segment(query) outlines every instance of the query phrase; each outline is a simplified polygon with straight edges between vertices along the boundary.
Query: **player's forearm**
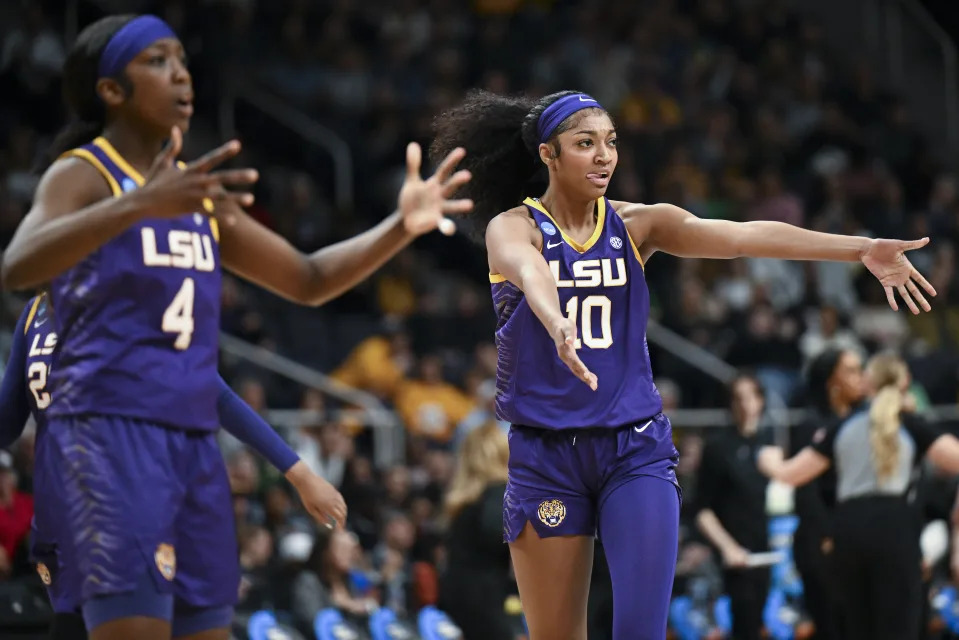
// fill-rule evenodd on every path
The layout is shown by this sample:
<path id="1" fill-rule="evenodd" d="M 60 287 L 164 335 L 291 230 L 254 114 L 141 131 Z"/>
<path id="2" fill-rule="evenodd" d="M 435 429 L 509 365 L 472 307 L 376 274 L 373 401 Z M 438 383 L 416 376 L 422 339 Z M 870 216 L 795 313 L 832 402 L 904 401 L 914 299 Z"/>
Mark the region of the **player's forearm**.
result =
<path id="1" fill-rule="evenodd" d="M 43 285 L 84 259 L 121 233 L 142 216 L 143 212 L 134 193 L 123 197 L 107 199 L 70 214 L 58 216 L 50 220 L 35 221 L 29 215 L 18 229 L 3 256 L 2 267 L 2 282 L 4 288 L 10 290 L 31 288 Z"/>
<path id="2" fill-rule="evenodd" d="M 857 262 L 866 251 L 871 240 L 864 237 L 840 235 L 818 232 L 775 221 L 753 221 L 740 224 L 736 239 L 738 256 L 764 258 L 774 258 L 794 260 L 834 261 Z"/>
<path id="3" fill-rule="evenodd" d="M 221 426 L 238 439 L 249 446 L 266 459 L 281 473 L 288 473 L 300 459 L 279 434 L 236 394 L 221 378 L 219 382 L 220 390 L 217 405 Z"/>
<path id="4" fill-rule="evenodd" d="M 349 239 L 319 250 L 307 258 L 312 269 L 313 276 L 308 295 L 308 304 L 320 305 L 342 294 L 366 279 L 401 250 L 410 244 L 415 236 L 407 232 L 399 213 L 395 212 L 379 224 L 365 232 Z"/>
<path id="5" fill-rule="evenodd" d="M 519 270 L 519 276 L 517 284 L 523 292 L 527 302 L 533 312 L 543 325 L 551 334 L 556 323 L 564 318 L 562 314 L 556 282 L 545 263 L 538 263 L 523 265 Z"/>
<path id="6" fill-rule="evenodd" d="M 27 309 L 21 315 L 13 333 L 9 359 L 6 364 L 0 389 L 0 448 L 8 446 L 18 438 L 22 433 L 28 418 L 30 409 L 27 399 L 27 393 L 24 374 L 26 358 L 25 332 Z"/>
<path id="7" fill-rule="evenodd" d="M 715 547 L 723 552 L 740 547 L 739 543 L 732 537 L 719 520 L 714 511 L 708 508 L 700 511 L 696 517 L 696 522 L 699 529 L 703 534 Z"/>

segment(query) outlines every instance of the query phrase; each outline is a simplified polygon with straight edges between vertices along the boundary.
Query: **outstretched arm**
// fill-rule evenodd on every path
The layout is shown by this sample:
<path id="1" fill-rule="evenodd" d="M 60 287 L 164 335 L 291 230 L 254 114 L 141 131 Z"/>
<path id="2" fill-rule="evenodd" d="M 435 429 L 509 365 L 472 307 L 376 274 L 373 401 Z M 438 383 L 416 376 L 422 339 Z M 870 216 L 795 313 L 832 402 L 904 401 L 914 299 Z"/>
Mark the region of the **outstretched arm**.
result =
<path id="1" fill-rule="evenodd" d="M 787 460 L 783 460 L 783 453 L 781 448 L 773 446 L 765 446 L 760 449 L 757 460 L 757 466 L 762 473 L 770 478 L 795 487 L 804 485 L 825 472 L 831 465 L 830 459 L 811 447 L 805 447 L 799 453 Z"/>
<path id="2" fill-rule="evenodd" d="M 295 302 L 312 305 L 320 305 L 342 294 L 367 278 L 418 236 L 438 228 L 442 233 L 451 234 L 456 228 L 443 214 L 467 213 L 472 207 L 472 201 L 450 199 L 456 190 L 471 178 L 468 171 L 452 172 L 466 153 L 461 149 L 456 149 L 447 156 L 432 177 L 425 181 L 420 178 L 421 148 L 414 143 L 407 148 L 407 176 L 400 193 L 398 210 L 373 228 L 353 238 L 324 248 L 310 255 L 302 254 L 284 239 L 261 225 L 237 207 L 231 207 L 225 214 L 221 252 L 224 265 L 241 276 Z"/>
<path id="3" fill-rule="evenodd" d="M 227 431 L 252 448 L 265 458 L 287 478 L 296 490 L 308 512 L 321 524 L 328 525 L 331 518 L 341 525 L 345 525 L 346 505 L 340 493 L 327 481 L 313 473 L 281 437 L 220 378 L 219 385 L 218 410 L 221 424 Z"/>
<path id="4" fill-rule="evenodd" d="M 575 350 L 577 329 L 574 323 L 562 313 L 556 282 L 545 259 L 536 246 L 536 236 L 527 216 L 506 212 L 493 219 L 487 227 L 486 238 L 488 257 L 491 272 L 519 287 L 531 309 L 554 340 L 558 355 L 577 377 L 595 390 L 598 383 L 596 376 L 588 370 L 579 358 Z"/>
<path id="5" fill-rule="evenodd" d="M 32 305 L 28 303 L 24 309 L 13 332 L 10 354 L 4 371 L 2 385 L 0 385 L 0 448 L 7 447 L 21 435 L 30 414 L 30 407 L 26 396 L 25 377 L 25 367 L 27 352 L 25 337 L 26 320 Z"/>
<path id="6" fill-rule="evenodd" d="M 618 210 L 635 242 L 640 246 L 644 260 L 658 250 L 682 257 L 723 258 L 749 257 L 803 260 L 862 262 L 879 279 L 885 290 L 889 304 L 894 309 L 899 309 L 892 291 L 897 290 L 912 312 L 917 314 L 920 307 L 928 312 L 931 308 L 916 284 L 920 285 L 931 295 L 936 295 L 934 288 L 911 264 L 905 255 L 906 251 L 920 248 L 929 242 L 928 238 L 912 241 L 878 239 L 822 233 L 774 221 L 755 221 L 742 223 L 724 220 L 702 219 L 683 209 L 669 204 L 644 205 L 617 203 Z"/>

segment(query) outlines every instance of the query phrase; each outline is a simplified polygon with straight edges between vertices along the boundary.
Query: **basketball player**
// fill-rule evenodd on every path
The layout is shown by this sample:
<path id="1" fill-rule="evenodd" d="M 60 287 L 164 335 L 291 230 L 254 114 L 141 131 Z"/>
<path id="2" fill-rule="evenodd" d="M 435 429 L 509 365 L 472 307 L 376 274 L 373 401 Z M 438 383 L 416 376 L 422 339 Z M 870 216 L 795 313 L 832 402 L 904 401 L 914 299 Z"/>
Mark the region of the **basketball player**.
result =
<path id="1" fill-rule="evenodd" d="M 173 165 L 193 112 L 193 89 L 181 44 L 169 26 L 154 16 L 109 16 L 85 28 L 68 56 L 63 73 L 66 98 L 76 120 L 54 144 L 61 155 L 41 178 L 32 207 L 3 256 L 2 281 L 7 288 L 22 289 L 48 283 L 59 347 L 50 377 L 51 395 L 46 430 L 52 458 L 64 460 L 54 469 L 69 509 L 66 529 L 74 534 L 59 550 L 64 563 L 78 566 L 82 612 L 92 640 L 189 638 L 193 640 L 226 639 L 240 574 L 228 482 L 214 434 L 217 424 L 217 363 L 221 265 L 289 299 L 305 304 L 320 305 L 360 282 L 419 235 L 451 224 L 442 214 L 468 212 L 472 202 L 448 199 L 470 176 L 453 170 L 464 151 L 453 152 L 428 181 L 420 179 L 420 147 L 408 146 L 406 179 L 400 193 L 398 211 L 364 234 L 306 256 L 246 215 L 239 206 L 252 202 L 251 194 L 227 192 L 225 186 L 250 184 L 258 176 L 251 170 L 212 171 L 240 150 L 236 140 L 181 168 Z"/>
<path id="2" fill-rule="evenodd" d="M 437 120 L 432 152 L 440 156 L 455 147 L 465 147 L 473 178 L 465 191 L 473 199 L 487 248 L 494 304 L 498 317 L 498 418 L 511 421 L 509 482 L 504 501 L 504 527 L 532 640 L 584 639 L 594 534 L 601 537 L 609 562 L 614 594 L 614 639 L 663 639 L 675 566 L 680 495 L 675 473 L 677 454 L 651 373 L 645 335 L 650 303 L 643 268 L 657 251 L 688 257 L 727 258 L 746 256 L 794 259 L 861 261 L 879 278 L 894 309 L 896 288 L 913 313 L 930 307 L 914 282 L 934 296 L 934 290 L 910 264 L 903 252 L 924 246 L 929 240 L 907 242 L 822 234 L 774 222 L 703 221 L 677 206 L 609 201 L 604 196 L 617 164 L 617 134 L 608 113 L 590 96 L 566 90 L 537 101 L 476 92 Z M 541 171 L 549 177 L 540 197 L 527 197 Z"/>
<path id="3" fill-rule="evenodd" d="M 51 459 L 46 440 L 45 411 L 51 401 L 47 383 L 57 342 L 46 294 L 41 294 L 32 299 L 25 307 L 14 332 L 10 354 L 0 391 L 0 448 L 8 446 L 21 435 L 30 414 L 36 424 L 34 489 L 44 500 L 35 502 L 30 554 L 46 587 L 55 615 L 50 635 L 51 640 L 81 640 L 88 637 L 79 611 L 79 595 L 76 583 L 77 567 L 58 563 L 57 539 L 64 534 L 63 514 L 69 507 L 59 496 L 55 468 L 63 460 Z M 346 506 L 340 493 L 326 481 L 312 472 L 277 433 L 221 380 L 217 405 L 220 421 L 226 430 L 262 455 L 292 483 L 307 510 L 322 524 L 329 526 L 330 521 L 345 524 Z"/>

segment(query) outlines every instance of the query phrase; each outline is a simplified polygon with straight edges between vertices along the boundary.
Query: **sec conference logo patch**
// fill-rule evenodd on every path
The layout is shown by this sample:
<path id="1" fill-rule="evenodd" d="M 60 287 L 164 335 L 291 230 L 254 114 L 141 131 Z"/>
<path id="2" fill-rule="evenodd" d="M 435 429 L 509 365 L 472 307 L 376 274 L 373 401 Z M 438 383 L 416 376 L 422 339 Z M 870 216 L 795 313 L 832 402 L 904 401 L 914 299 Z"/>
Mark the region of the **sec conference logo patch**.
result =
<path id="1" fill-rule="evenodd" d="M 50 586 L 52 583 L 52 579 L 50 571 L 44 563 L 38 563 L 36 567 L 37 572 L 42 582 L 46 586 Z"/>
<path id="2" fill-rule="evenodd" d="M 162 543 L 158 545 L 155 554 L 155 563 L 162 576 L 169 581 L 173 581 L 176 571 L 176 559 L 174 547 L 166 543 Z"/>
<path id="3" fill-rule="evenodd" d="M 540 503 L 537 510 L 538 516 L 543 523 L 550 527 L 555 527 L 562 523 L 566 515 L 566 508 L 562 501 L 555 499 L 550 499 Z"/>

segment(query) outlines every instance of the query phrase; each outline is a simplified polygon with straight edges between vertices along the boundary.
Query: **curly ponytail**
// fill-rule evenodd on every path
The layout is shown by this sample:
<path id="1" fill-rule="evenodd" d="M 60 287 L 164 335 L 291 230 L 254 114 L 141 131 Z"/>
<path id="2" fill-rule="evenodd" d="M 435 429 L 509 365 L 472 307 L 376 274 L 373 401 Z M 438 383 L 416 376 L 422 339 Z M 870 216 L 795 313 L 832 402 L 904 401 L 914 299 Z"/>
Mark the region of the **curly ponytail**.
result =
<path id="1" fill-rule="evenodd" d="M 108 16 L 88 26 L 80 33 L 70 51 L 63 67 L 63 98 L 70 112 L 71 121 L 59 132 L 45 156 L 43 169 L 50 165 L 63 153 L 89 141 L 101 132 L 106 123 L 106 113 L 104 105 L 97 93 L 96 86 L 99 77 L 98 68 L 101 55 L 111 38 L 136 15 L 128 15 Z M 129 88 L 125 78 L 117 78 L 124 84 Z"/>
<path id="2" fill-rule="evenodd" d="M 440 115 L 434 121 L 434 139 L 430 147 L 430 158 L 436 163 L 457 147 L 465 147 L 467 154 L 460 167 L 473 173 L 471 181 L 461 189 L 457 197 L 470 198 L 475 202 L 471 217 L 476 222 L 475 231 L 481 241 L 490 220 L 500 213 L 516 206 L 530 193 L 544 190 L 548 182 L 548 174 L 538 155 L 537 123 L 544 110 L 557 99 L 580 92 L 564 91 L 546 96 L 538 100 L 522 97 L 508 97 L 481 90 L 470 91 L 462 103 Z M 548 142 L 553 142 L 559 134 L 569 129 L 592 108 L 572 115 L 559 125 Z"/>
<path id="3" fill-rule="evenodd" d="M 902 405 L 902 386 L 908 381 L 908 370 L 904 362 L 896 355 L 876 355 L 870 362 L 867 368 L 870 377 L 877 391 L 870 408 L 870 439 L 875 469 L 880 480 L 890 477 L 894 472 L 899 461 L 900 449 L 899 430 Z"/>

